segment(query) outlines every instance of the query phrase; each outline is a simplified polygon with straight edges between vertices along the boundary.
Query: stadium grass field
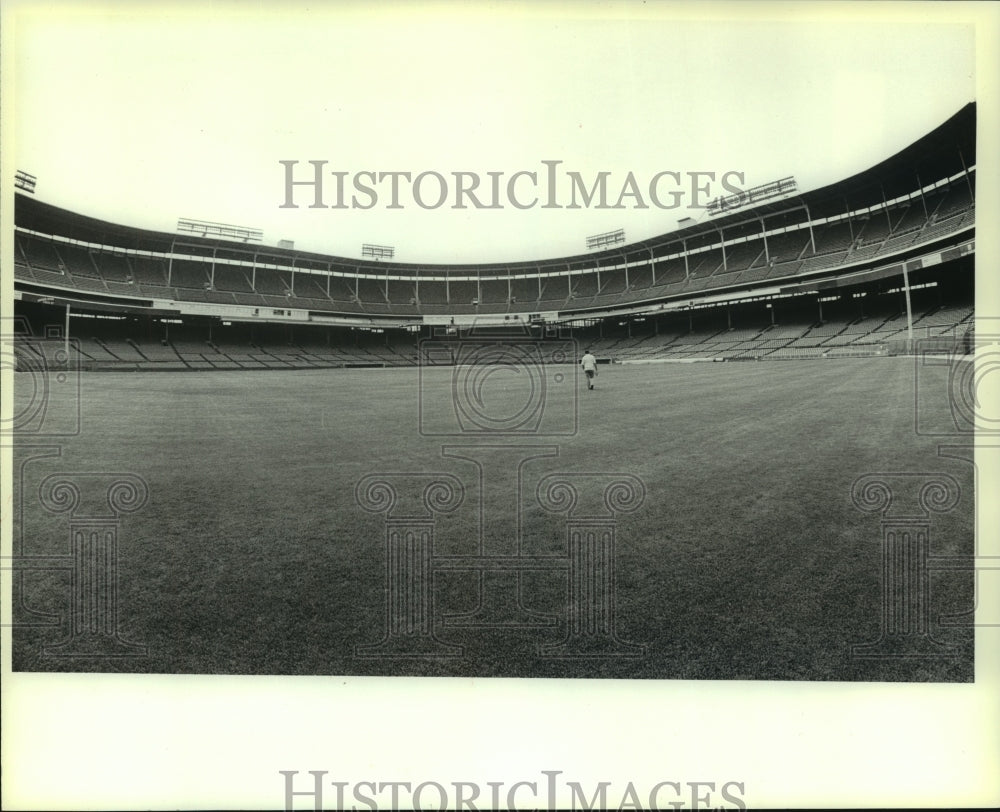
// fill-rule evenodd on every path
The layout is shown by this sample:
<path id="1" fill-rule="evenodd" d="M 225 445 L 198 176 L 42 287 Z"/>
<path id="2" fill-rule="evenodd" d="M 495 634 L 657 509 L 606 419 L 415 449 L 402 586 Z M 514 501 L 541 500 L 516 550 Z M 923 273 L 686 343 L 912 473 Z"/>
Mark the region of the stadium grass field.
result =
<path id="1" fill-rule="evenodd" d="M 947 366 L 920 369 L 911 357 L 778 362 L 603 366 L 593 393 L 570 372 L 566 385 L 576 387 L 574 436 L 486 439 L 495 444 L 558 444 L 558 456 L 525 466 L 524 539 L 527 553 L 565 555 L 565 526 L 532 501 L 536 479 L 551 471 L 628 473 L 640 478 L 647 489 L 643 506 L 618 520 L 616 563 L 617 635 L 647 648 L 643 658 L 545 659 L 536 647 L 561 640 L 565 630 L 566 573 L 525 573 L 522 592 L 526 607 L 559 615 L 558 626 L 545 629 L 437 629 L 440 639 L 464 646 L 464 657 L 447 659 L 368 659 L 355 657 L 355 647 L 380 640 L 386 623 L 384 518 L 360 510 L 354 487 L 367 473 L 450 470 L 468 487 L 466 505 L 438 522 L 435 553 L 475 552 L 477 480 L 472 463 L 442 457 L 442 444 L 477 443 L 477 439 L 430 437 L 419 432 L 418 400 L 439 405 L 451 398 L 452 368 L 87 374 L 81 378 L 82 431 L 62 444 L 61 456 L 31 459 L 31 438 L 19 438 L 15 459 L 16 500 L 23 500 L 24 554 L 66 554 L 68 518 L 43 511 L 36 498 L 39 479 L 54 471 L 133 472 L 147 480 L 149 504 L 121 521 L 119 544 L 119 628 L 123 638 L 149 647 L 147 656 L 117 659 L 51 657 L 41 650 L 66 636 L 66 625 L 15 627 L 14 670 L 179 673 L 825 680 L 972 681 L 973 637 L 970 627 L 941 625 L 938 618 L 972 610 L 974 581 L 969 573 L 931 573 L 930 613 L 934 637 L 953 646 L 953 655 L 934 658 L 853 659 L 850 646 L 878 639 L 881 620 L 881 516 L 860 511 L 851 501 L 852 484 L 862 475 L 879 472 L 946 473 L 960 482 L 959 506 L 932 518 L 931 554 L 972 554 L 974 518 L 972 465 L 937 454 L 939 444 L 963 439 L 917 433 L 915 414 L 939 427 L 950 422 Z M 502 448 L 496 448 L 491 492 L 484 494 L 488 533 L 511 525 L 516 482 Z M 25 607 L 66 615 L 68 573 L 26 572 L 19 591 Z M 474 575 L 446 572 L 435 581 L 435 617 L 475 606 Z M 524 375 L 496 375 L 487 394 L 505 415 L 524 399 Z M 30 387 L 19 385 L 15 399 L 27 398 Z M 565 389 L 559 409 L 573 404 Z M 18 607 L 14 621 L 31 619 Z"/>

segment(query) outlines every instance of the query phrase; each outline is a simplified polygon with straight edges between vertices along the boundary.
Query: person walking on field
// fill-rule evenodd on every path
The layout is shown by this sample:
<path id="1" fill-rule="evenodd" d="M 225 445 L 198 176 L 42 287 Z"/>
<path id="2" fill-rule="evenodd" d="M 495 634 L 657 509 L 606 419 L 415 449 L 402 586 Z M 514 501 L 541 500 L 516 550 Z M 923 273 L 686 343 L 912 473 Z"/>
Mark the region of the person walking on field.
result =
<path id="1" fill-rule="evenodd" d="M 597 362 L 595 356 L 592 354 L 590 349 L 587 349 L 581 360 L 581 365 L 586 376 L 589 391 L 594 389 L 594 380 L 597 375 Z"/>

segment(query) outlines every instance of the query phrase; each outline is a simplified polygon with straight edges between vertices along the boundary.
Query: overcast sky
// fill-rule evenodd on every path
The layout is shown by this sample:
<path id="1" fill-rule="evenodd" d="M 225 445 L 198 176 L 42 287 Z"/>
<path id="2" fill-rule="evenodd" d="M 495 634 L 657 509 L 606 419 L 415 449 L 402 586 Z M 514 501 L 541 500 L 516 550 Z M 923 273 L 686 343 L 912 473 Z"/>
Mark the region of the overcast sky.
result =
<path id="1" fill-rule="evenodd" d="M 391 14 L 317 2 L 309 12 L 237 12 L 224 3 L 196 13 L 158 3 L 133 14 L 97 12 L 22 17 L 15 36 L 15 165 L 38 177 L 37 198 L 93 217 L 171 232 L 181 216 L 261 228 L 267 245 L 287 238 L 303 249 L 358 258 L 362 242 L 395 245 L 399 261 L 471 262 L 549 257 L 583 252 L 586 235 L 624 227 L 629 242 L 672 230 L 683 216 L 705 217 L 703 210 L 658 209 L 648 197 L 648 181 L 663 170 L 681 173 L 682 185 L 665 175 L 658 186 L 662 202 L 694 202 L 688 172 L 715 172 L 712 195 L 724 192 L 718 182 L 725 172 L 741 172 L 745 187 L 792 175 L 806 191 L 865 169 L 922 136 L 976 97 L 973 29 L 941 22 L 803 21 L 803 12 L 784 13 L 785 20 L 691 21 L 673 7 L 593 5 L 582 12 L 553 6 L 488 15 L 450 7 L 440 12 L 402 7 Z M 440 172 L 450 185 L 442 206 L 421 210 L 404 181 L 397 209 L 390 209 L 390 181 L 377 184 L 378 202 L 368 210 L 351 206 L 373 202 L 351 188 L 353 176 L 359 172 Z M 326 160 L 324 203 L 336 203 L 335 171 L 346 172 L 345 209 L 310 209 L 311 191 L 295 189 L 296 209 L 280 208 L 285 198 L 283 159 L 298 161 L 299 180 L 312 176 L 308 160 Z M 647 209 L 628 196 L 622 209 L 569 208 L 567 171 L 576 171 L 588 184 L 607 171 L 608 203 L 614 205 L 631 171 Z M 480 200 L 489 203 L 489 172 L 502 172 L 499 209 L 455 209 L 455 171 L 481 176 Z M 559 208 L 545 209 L 545 161 L 560 161 Z M 517 210 L 506 194 L 506 182 L 518 171 L 538 172 L 538 190 L 523 176 L 514 190 L 519 203 L 542 197 L 533 209 Z M 430 175 L 422 187 L 425 203 L 435 204 L 439 187 Z"/>

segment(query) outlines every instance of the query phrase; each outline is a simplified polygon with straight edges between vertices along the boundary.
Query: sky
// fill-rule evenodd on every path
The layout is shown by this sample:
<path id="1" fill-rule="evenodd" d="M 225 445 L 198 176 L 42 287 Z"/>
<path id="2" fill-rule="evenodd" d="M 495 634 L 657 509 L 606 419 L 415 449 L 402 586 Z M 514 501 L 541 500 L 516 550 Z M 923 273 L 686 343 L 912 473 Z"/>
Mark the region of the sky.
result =
<path id="1" fill-rule="evenodd" d="M 721 180 L 741 189 L 793 175 L 802 191 L 817 188 L 867 168 L 911 143 L 976 98 L 973 28 L 940 17 L 929 23 L 880 21 L 870 15 L 813 20 L 796 7 L 783 7 L 770 19 L 725 5 L 701 21 L 689 5 L 601 4 L 488 7 L 395 5 L 372 8 L 319 2 L 308 7 L 152 4 L 20 15 L 14 37 L 14 153 L 17 167 L 38 177 L 36 196 L 43 201 L 117 223 L 171 232 L 182 217 L 260 228 L 266 245 L 292 239 L 298 249 L 359 258 L 364 243 L 394 246 L 397 261 L 454 263 L 522 260 L 584 253 L 586 236 L 622 228 L 629 242 L 673 231 L 682 217 L 708 219 L 703 204 L 725 192 Z M 343 208 L 315 208 L 312 187 L 295 186 L 288 201 L 284 161 L 292 161 L 293 180 L 313 179 L 312 161 L 322 161 L 324 205 L 337 204 L 336 171 L 344 178 Z M 568 208 L 574 171 L 587 189 L 605 172 L 608 200 Z M 495 208 L 454 208 L 460 172 L 471 173 L 480 183 L 477 200 Z M 396 208 L 391 208 L 391 177 L 359 177 L 378 199 L 351 186 L 363 172 L 402 173 Z M 556 199 L 549 201 L 545 161 L 556 162 Z M 491 200 L 491 173 L 500 173 L 497 200 Z M 660 206 L 649 195 L 655 177 Z"/>

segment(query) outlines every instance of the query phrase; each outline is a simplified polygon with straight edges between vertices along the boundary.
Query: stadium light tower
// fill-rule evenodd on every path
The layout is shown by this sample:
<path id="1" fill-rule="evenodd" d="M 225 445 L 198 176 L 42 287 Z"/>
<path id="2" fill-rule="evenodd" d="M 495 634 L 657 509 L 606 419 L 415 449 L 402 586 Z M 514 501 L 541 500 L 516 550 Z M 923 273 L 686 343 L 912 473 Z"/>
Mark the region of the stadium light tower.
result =
<path id="1" fill-rule="evenodd" d="M 179 218 L 177 225 L 177 231 L 192 233 L 205 237 L 211 236 L 236 239 L 246 242 L 253 241 L 260 242 L 263 238 L 263 231 L 259 229 L 208 221 L 196 220 L 188 218 Z"/>
<path id="2" fill-rule="evenodd" d="M 720 197 L 710 202 L 706 208 L 707 213 L 712 216 L 728 212 L 748 205 L 794 193 L 797 189 L 797 184 L 793 176 L 784 178 L 735 193 L 726 197 Z"/>
<path id="3" fill-rule="evenodd" d="M 591 250 L 610 246 L 626 242 L 623 228 L 612 231 L 594 235 L 587 237 L 586 241 L 587 249 Z"/>
<path id="4" fill-rule="evenodd" d="M 37 181 L 37 177 L 21 170 L 17 170 L 15 176 L 15 188 L 34 194 Z"/>
<path id="5" fill-rule="evenodd" d="M 362 258 L 371 258 L 376 260 L 387 259 L 393 259 L 395 250 L 393 246 L 388 246 L 369 244 L 362 244 Z"/>

